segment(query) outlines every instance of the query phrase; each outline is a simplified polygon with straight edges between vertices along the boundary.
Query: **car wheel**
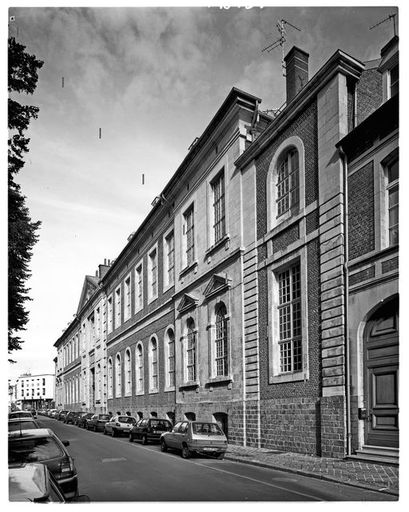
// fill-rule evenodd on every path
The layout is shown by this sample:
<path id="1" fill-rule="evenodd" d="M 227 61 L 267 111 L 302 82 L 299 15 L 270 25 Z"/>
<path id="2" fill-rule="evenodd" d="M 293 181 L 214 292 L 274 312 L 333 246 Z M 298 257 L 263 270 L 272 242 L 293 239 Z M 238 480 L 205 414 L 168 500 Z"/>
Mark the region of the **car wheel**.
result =
<path id="1" fill-rule="evenodd" d="M 216 456 L 217 460 L 218 458 L 219 460 L 224 459 L 225 454 L 224 452 L 222 453 L 218 453 Z"/>
<path id="2" fill-rule="evenodd" d="M 160 443 L 160 447 L 162 452 L 167 452 L 168 448 L 164 439 L 162 439 Z"/>
<path id="3" fill-rule="evenodd" d="M 104 427 L 103 434 L 106 435 L 107 435 L 107 432 L 105 428 Z"/>
<path id="4" fill-rule="evenodd" d="M 129 442 L 133 442 L 133 438 L 132 434 L 129 434 Z"/>
<path id="5" fill-rule="evenodd" d="M 111 437 L 115 437 L 115 432 L 113 428 L 111 432 Z"/>
<path id="6" fill-rule="evenodd" d="M 142 437 L 142 443 L 143 445 L 147 445 L 148 442 L 147 437 L 148 436 L 144 435 Z"/>
<path id="7" fill-rule="evenodd" d="M 188 444 L 183 444 L 182 449 L 182 458 L 186 459 L 190 458 L 191 454 L 189 449 L 187 445 Z"/>

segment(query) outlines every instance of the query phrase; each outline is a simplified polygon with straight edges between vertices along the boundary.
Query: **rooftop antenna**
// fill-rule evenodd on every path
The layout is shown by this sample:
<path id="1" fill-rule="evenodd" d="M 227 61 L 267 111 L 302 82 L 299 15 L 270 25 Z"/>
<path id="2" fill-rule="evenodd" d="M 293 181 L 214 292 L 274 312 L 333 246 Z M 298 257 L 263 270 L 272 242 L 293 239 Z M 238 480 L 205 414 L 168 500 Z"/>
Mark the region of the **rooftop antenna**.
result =
<path id="1" fill-rule="evenodd" d="M 386 22 L 387 21 L 393 21 L 394 35 L 395 37 L 397 34 L 396 18 L 397 14 L 395 13 L 393 14 L 391 14 L 386 18 L 380 21 L 374 25 L 369 28 L 369 30 L 371 30 Z"/>
<path id="2" fill-rule="evenodd" d="M 276 25 L 276 26 L 281 36 L 275 41 L 263 49 L 262 52 L 266 51 L 269 52 L 281 45 L 282 51 L 282 62 L 283 76 L 286 77 L 285 68 L 285 61 L 284 59 L 285 55 L 285 51 L 284 44 L 286 41 L 286 34 L 285 25 L 288 25 L 297 30 L 300 31 L 302 30 L 300 29 L 284 19 L 279 20 Z"/>

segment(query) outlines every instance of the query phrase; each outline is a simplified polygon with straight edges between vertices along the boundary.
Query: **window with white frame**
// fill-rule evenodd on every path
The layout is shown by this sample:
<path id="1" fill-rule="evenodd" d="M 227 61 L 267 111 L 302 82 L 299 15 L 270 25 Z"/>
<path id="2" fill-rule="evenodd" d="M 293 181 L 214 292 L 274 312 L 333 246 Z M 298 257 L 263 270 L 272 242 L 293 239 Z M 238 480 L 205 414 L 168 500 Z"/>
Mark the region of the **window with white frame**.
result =
<path id="1" fill-rule="evenodd" d="M 115 291 L 115 326 L 114 324 L 115 329 L 119 327 L 121 324 L 121 287 L 119 286 Z"/>
<path id="2" fill-rule="evenodd" d="M 101 338 L 100 337 L 101 331 L 101 311 L 99 305 L 95 310 L 95 334 L 97 339 Z"/>
<path id="3" fill-rule="evenodd" d="M 158 295 L 158 267 L 157 248 L 155 248 L 149 253 L 148 260 L 148 295 L 149 301 L 155 299 Z"/>
<path id="4" fill-rule="evenodd" d="M 109 358 L 108 361 L 108 398 L 113 398 L 113 363 L 112 358 Z"/>
<path id="5" fill-rule="evenodd" d="M 165 242 L 164 247 L 165 251 L 164 258 L 165 263 L 164 274 L 164 283 L 165 287 L 173 286 L 174 282 L 175 260 L 175 252 L 174 233 L 172 230 L 165 238 Z"/>
<path id="6" fill-rule="evenodd" d="M 192 204 L 184 214 L 183 237 L 184 235 L 185 260 L 186 267 L 193 264 L 195 260 L 195 244 L 194 221 L 194 207 Z"/>
<path id="7" fill-rule="evenodd" d="M 108 320 L 108 334 L 112 332 L 113 330 L 113 299 L 112 295 L 110 295 L 107 300 Z"/>
<path id="8" fill-rule="evenodd" d="M 186 357 L 186 375 L 187 381 L 196 381 L 197 370 L 196 365 L 196 341 L 197 333 L 195 327 L 195 323 L 193 319 L 189 318 L 186 323 L 187 331 Z"/>
<path id="9" fill-rule="evenodd" d="M 277 189 L 276 198 L 276 215 L 279 217 L 288 211 L 298 206 L 299 202 L 299 156 L 296 148 L 290 148 L 283 153 L 278 160 L 277 173 L 277 181 L 276 185 Z"/>
<path id="10" fill-rule="evenodd" d="M 121 397 L 122 395 L 122 375 L 121 360 L 121 356 L 119 353 L 116 355 L 115 362 L 115 396 L 117 397 Z"/>
<path id="11" fill-rule="evenodd" d="M 386 175 L 387 208 L 388 214 L 387 212 L 388 235 L 389 246 L 397 245 L 399 242 L 399 162 L 397 158 L 388 163 L 385 167 Z"/>
<path id="12" fill-rule="evenodd" d="M 213 195 L 213 233 L 214 243 L 216 243 L 222 239 L 226 233 L 225 202 L 225 182 L 224 171 L 222 171 L 211 183 Z"/>
<path id="13" fill-rule="evenodd" d="M 135 272 L 135 310 L 136 312 L 142 309 L 143 307 L 143 267 L 142 262 L 136 267 Z"/>
<path id="14" fill-rule="evenodd" d="M 299 372 L 303 370 L 302 338 L 301 294 L 301 285 L 300 264 L 297 263 L 283 271 L 279 272 L 277 277 L 278 283 L 278 327 L 279 345 L 280 373 L 290 373 Z"/>
<path id="15" fill-rule="evenodd" d="M 227 376 L 229 371 L 228 364 L 228 322 L 226 306 L 221 302 L 216 308 L 215 329 L 215 348 L 214 352 L 215 356 L 215 372 L 216 376 Z"/>
<path id="16" fill-rule="evenodd" d="M 167 358 L 167 365 L 166 369 L 167 375 L 166 380 L 166 384 L 169 389 L 175 387 L 175 337 L 173 329 L 169 328 L 166 334 Z"/>
<path id="17" fill-rule="evenodd" d="M 136 363 L 136 392 L 139 393 L 143 393 L 144 389 L 144 362 L 143 347 L 141 343 L 139 343 L 136 348 L 136 359 L 135 357 Z"/>
<path id="18" fill-rule="evenodd" d="M 150 374 L 150 391 L 158 391 L 158 346 L 156 338 L 153 335 L 150 340 L 149 347 Z"/>
<path id="19" fill-rule="evenodd" d="M 131 358 L 131 352 L 129 348 L 127 348 L 125 354 L 125 394 L 127 395 L 131 394 L 132 381 Z"/>
<path id="20" fill-rule="evenodd" d="M 87 347 L 86 338 L 87 333 L 86 330 L 86 325 L 87 324 L 83 323 L 81 332 L 82 340 L 82 345 L 83 351 L 85 351 Z"/>
<path id="21" fill-rule="evenodd" d="M 90 338 L 91 346 L 92 348 L 95 344 L 96 335 L 95 332 L 95 317 L 93 312 L 89 317 L 88 319 L 89 325 Z"/>
<path id="22" fill-rule="evenodd" d="M 124 284 L 124 321 L 127 321 L 131 316 L 131 279 L 130 275 L 125 279 Z"/>

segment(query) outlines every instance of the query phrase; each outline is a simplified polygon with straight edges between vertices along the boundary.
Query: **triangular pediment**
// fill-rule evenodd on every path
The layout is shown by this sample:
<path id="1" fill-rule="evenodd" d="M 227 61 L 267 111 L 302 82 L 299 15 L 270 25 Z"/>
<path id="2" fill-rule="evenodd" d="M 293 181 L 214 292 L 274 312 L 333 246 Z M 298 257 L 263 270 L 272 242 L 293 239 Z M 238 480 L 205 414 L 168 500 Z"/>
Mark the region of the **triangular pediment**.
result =
<path id="1" fill-rule="evenodd" d="M 231 278 L 230 280 L 225 272 L 220 274 L 214 274 L 210 280 L 204 291 L 204 295 L 206 299 L 227 289 L 231 286 Z"/>
<path id="2" fill-rule="evenodd" d="M 186 311 L 196 307 L 198 303 L 198 299 L 197 298 L 193 296 L 188 294 L 184 294 L 177 308 L 177 309 L 179 313 L 183 313 Z"/>
<path id="3" fill-rule="evenodd" d="M 84 280 L 84 282 L 77 311 L 77 315 L 97 289 L 98 287 L 98 283 L 97 278 L 96 278 L 92 276 L 86 276 Z"/>

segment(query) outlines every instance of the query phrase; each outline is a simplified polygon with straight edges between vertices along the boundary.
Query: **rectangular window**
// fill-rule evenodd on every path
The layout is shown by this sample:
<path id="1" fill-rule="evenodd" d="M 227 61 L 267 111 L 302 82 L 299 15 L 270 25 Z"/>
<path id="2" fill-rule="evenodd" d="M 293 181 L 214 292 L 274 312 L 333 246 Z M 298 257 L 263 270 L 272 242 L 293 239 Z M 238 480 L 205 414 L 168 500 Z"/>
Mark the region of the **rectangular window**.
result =
<path id="1" fill-rule="evenodd" d="M 225 218 L 225 192 L 224 175 L 223 171 L 212 183 L 213 197 L 213 208 L 214 222 L 213 226 L 214 232 L 214 243 L 216 243 L 223 238 L 226 233 Z"/>
<path id="2" fill-rule="evenodd" d="M 108 309 L 108 333 L 111 333 L 113 330 L 113 299 L 112 295 L 107 299 Z"/>
<path id="3" fill-rule="evenodd" d="M 302 371 L 302 333 L 301 300 L 300 265 L 298 264 L 278 274 L 279 296 L 278 314 L 279 320 L 279 339 L 280 373 L 286 373 Z"/>
<path id="4" fill-rule="evenodd" d="M 151 389 L 156 390 L 158 389 L 158 371 L 157 350 L 157 346 L 155 342 L 152 346 L 151 356 L 152 358 L 152 363 L 151 370 L 152 374 L 151 379 Z"/>
<path id="5" fill-rule="evenodd" d="M 95 311 L 95 333 L 97 338 L 99 338 L 101 333 L 101 320 L 100 307 L 97 307 Z"/>
<path id="6" fill-rule="evenodd" d="M 152 300 L 157 297 L 158 293 L 157 282 L 157 273 L 158 269 L 157 264 L 157 252 L 156 248 L 150 252 L 148 261 L 149 267 L 149 300 Z"/>
<path id="7" fill-rule="evenodd" d="M 135 270 L 135 311 L 138 311 L 143 308 L 143 269 L 142 262 Z"/>
<path id="8" fill-rule="evenodd" d="M 187 347 L 187 377 L 188 381 L 196 381 L 196 334 L 192 331 L 188 332 Z"/>
<path id="9" fill-rule="evenodd" d="M 120 285 L 115 291 L 115 328 L 118 328 L 121 324 L 121 290 Z"/>
<path id="10" fill-rule="evenodd" d="M 90 338 L 91 346 L 92 348 L 95 344 L 95 337 L 96 339 L 95 332 L 95 318 L 94 313 L 92 313 L 89 318 L 88 321 L 89 321 L 90 333 Z M 70 347 L 70 353 L 71 351 L 71 345 Z"/>
<path id="11" fill-rule="evenodd" d="M 294 148 L 285 154 L 278 169 L 277 184 L 277 218 L 299 204 L 299 162 L 298 153 Z"/>
<path id="12" fill-rule="evenodd" d="M 399 93 L 399 69 L 398 65 L 396 65 L 390 69 L 390 97 L 392 97 Z"/>
<path id="13" fill-rule="evenodd" d="M 194 232 L 194 210 L 193 205 L 185 212 L 184 217 L 184 228 L 185 246 L 186 262 L 186 266 L 191 265 L 194 261 L 195 255 Z"/>
<path id="14" fill-rule="evenodd" d="M 388 212 L 388 221 L 389 243 L 390 246 L 399 244 L 399 169 L 398 160 L 397 160 L 387 166 L 387 190 Z"/>
<path id="15" fill-rule="evenodd" d="M 128 320 L 131 316 L 131 279 L 129 275 L 125 280 L 124 285 L 124 321 Z"/>
<path id="16" fill-rule="evenodd" d="M 165 286 L 172 286 L 174 283 L 175 258 L 175 254 L 174 235 L 173 230 L 169 235 L 166 236 L 165 241 Z"/>
<path id="17" fill-rule="evenodd" d="M 174 387 L 175 385 L 175 344 L 174 340 L 169 342 L 168 347 L 168 362 L 169 366 L 168 371 L 168 381 L 169 387 Z"/>

